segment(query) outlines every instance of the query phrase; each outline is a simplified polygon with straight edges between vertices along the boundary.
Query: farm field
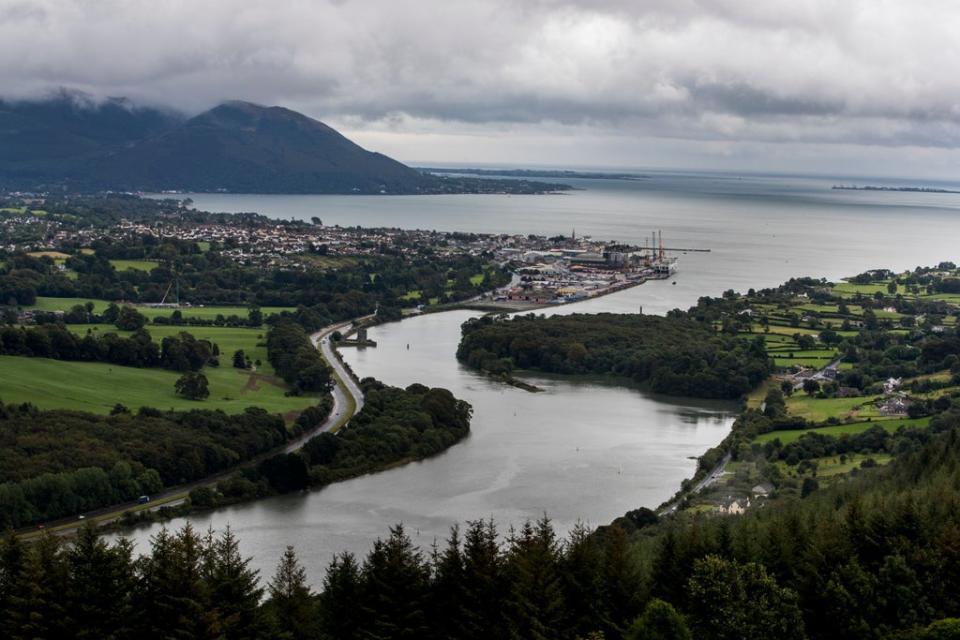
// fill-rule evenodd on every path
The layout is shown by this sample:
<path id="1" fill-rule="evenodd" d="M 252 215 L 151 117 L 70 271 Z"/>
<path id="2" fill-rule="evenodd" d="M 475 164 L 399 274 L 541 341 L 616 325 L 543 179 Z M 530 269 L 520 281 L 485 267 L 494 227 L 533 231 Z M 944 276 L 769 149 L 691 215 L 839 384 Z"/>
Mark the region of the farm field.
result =
<path id="1" fill-rule="evenodd" d="M 857 284 L 849 282 L 841 282 L 834 285 L 833 290 L 834 294 L 844 297 L 852 297 L 859 293 L 864 295 L 871 296 L 877 292 L 887 293 L 887 282 L 863 284 Z"/>
<path id="2" fill-rule="evenodd" d="M 832 357 L 806 356 L 801 352 L 797 352 L 798 356 L 791 358 L 778 356 L 773 358 L 776 366 L 780 367 L 801 366 L 815 368 L 822 368 L 831 362 Z"/>
<path id="3" fill-rule="evenodd" d="M 871 404 L 881 396 L 870 396 L 846 398 L 834 398 L 820 399 L 796 393 L 786 399 L 787 410 L 790 415 L 818 422 L 824 421 L 832 416 L 842 419 L 859 416 L 868 417 L 880 416 L 878 412 Z"/>
<path id="4" fill-rule="evenodd" d="M 902 419 L 893 419 L 866 421 L 808 429 L 772 431 L 756 437 L 753 441 L 762 445 L 778 438 L 783 446 L 797 440 L 803 435 L 809 433 L 817 433 L 830 436 L 836 436 L 860 433 L 878 425 L 891 433 L 904 426 L 925 427 L 929 425 L 929 418 L 904 418 Z"/>
<path id="5" fill-rule="evenodd" d="M 865 460 L 871 459 L 878 465 L 887 464 L 893 460 L 893 455 L 882 453 L 872 453 L 868 454 L 850 453 L 842 461 L 839 456 L 832 456 L 811 459 L 810 462 L 817 464 L 816 478 L 822 482 L 827 479 L 827 484 L 838 476 L 849 473 L 855 469 L 859 468 Z M 808 476 L 808 474 L 798 472 L 796 467 L 792 467 L 780 461 L 778 464 L 785 475 L 799 478 Z"/>
<path id="6" fill-rule="evenodd" d="M 38 296 L 34 305 L 26 307 L 27 309 L 45 311 L 68 310 L 78 304 L 83 305 L 89 300 L 94 303 L 95 312 L 100 313 L 107 308 L 110 302 L 103 300 L 92 300 L 85 298 L 55 298 Z M 182 307 L 180 310 L 185 317 L 195 317 L 213 320 L 220 314 L 225 316 L 236 315 L 246 318 L 248 311 L 247 307 L 239 306 L 196 306 L 194 307 Z M 169 316 L 174 309 L 168 308 L 158 308 L 139 305 L 134 305 L 141 313 L 151 319 L 160 316 Z M 292 311 L 293 307 L 261 307 L 264 317 L 284 311 Z"/>
<path id="7" fill-rule="evenodd" d="M 210 397 L 203 401 L 192 401 L 176 396 L 173 386 L 180 374 L 172 371 L 123 367 L 105 363 L 73 362 L 14 356 L 0 356 L 0 398 L 32 403 L 42 409 L 73 409 L 105 414 L 118 402 L 134 411 L 142 406 L 164 409 L 188 410 L 197 408 L 222 410 L 228 413 L 238 413 L 250 406 L 259 406 L 272 413 L 279 413 L 290 419 L 302 409 L 317 403 L 317 395 L 286 397 L 283 382 L 271 376 L 264 376 L 234 369 L 227 363 L 217 368 L 207 367 L 202 371 L 209 381 Z"/>
<path id="8" fill-rule="evenodd" d="M 113 265 L 116 270 L 121 271 L 132 269 L 148 272 L 158 267 L 160 263 L 154 260 L 134 260 L 115 259 L 108 261 Z"/>

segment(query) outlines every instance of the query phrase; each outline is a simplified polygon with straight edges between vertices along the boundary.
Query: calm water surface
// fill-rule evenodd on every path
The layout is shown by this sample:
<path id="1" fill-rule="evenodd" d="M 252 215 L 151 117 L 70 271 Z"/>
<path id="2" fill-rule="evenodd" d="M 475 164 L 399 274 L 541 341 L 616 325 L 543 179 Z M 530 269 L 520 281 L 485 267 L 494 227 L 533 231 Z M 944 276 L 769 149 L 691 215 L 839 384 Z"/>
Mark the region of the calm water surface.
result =
<path id="1" fill-rule="evenodd" d="M 723 439 L 732 421 L 733 405 L 658 397 L 606 381 L 574 382 L 556 378 L 529 378 L 547 391 L 536 395 L 490 381 L 462 368 L 454 358 L 460 324 L 473 313 L 458 311 L 415 318 L 376 328 L 370 334 L 380 345 L 375 349 L 345 351 L 346 359 L 359 374 L 403 386 L 415 382 L 446 387 L 475 406 L 470 438 L 436 458 L 302 495 L 278 497 L 190 518 L 198 528 L 232 526 L 257 568 L 269 576 L 286 544 L 295 544 L 314 583 L 319 581 L 332 554 L 343 549 L 361 553 L 392 524 L 402 521 L 423 547 L 444 536 L 453 523 L 490 516 L 505 526 L 548 513 L 563 531 L 579 520 L 598 526 L 637 506 L 654 506 L 670 496 L 695 467 L 692 458 Z M 307 219 L 317 215 L 327 224 L 538 234 L 570 233 L 641 243 L 652 229 L 662 229 L 668 246 L 710 248 L 712 253 L 682 255 L 676 282 L 653 282 L 610 296 L 557 309 L 556 313 L 615 311 L 660 313 L 730 289 L 771 286 L 798 275 L 834 278 L 877 267 L 905 268 L 956 259 L 960 226 L 960 195 L 830 191 L 831 180 L 750 177 L 657 175 L 646 181 L 575 181 L 584 190 L 565 195 L 384 197 L 192 195 L 198 208 L 216 211 L 257 211 L 273 217 Z M 142 548 L 157 526 L 129 532 Z"/>

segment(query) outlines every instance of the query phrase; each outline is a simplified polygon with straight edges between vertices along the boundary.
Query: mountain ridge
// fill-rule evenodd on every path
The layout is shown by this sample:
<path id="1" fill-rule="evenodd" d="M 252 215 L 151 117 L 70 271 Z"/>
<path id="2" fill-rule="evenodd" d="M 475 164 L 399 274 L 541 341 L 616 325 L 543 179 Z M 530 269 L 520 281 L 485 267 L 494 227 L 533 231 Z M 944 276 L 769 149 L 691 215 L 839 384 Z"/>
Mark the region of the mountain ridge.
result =
<path id="1" fill-rule="evenodd" d="M 382 154 L 364 149 L 324 123 L 282 106 L 265 106 L 241 100 L 229 100 L 192 117 L 173 111 L 135 105 L 124 98 L 112 98 L 98 103 L 82 93 L 62 91 L 45 100 L 0 101 L 0 190 L 81 191 L 174 191 L 260 193 L 369 194 L 484 193 L 538 193 L 563 189 L 563 185 L 440 177 L 417 170 Z"/>

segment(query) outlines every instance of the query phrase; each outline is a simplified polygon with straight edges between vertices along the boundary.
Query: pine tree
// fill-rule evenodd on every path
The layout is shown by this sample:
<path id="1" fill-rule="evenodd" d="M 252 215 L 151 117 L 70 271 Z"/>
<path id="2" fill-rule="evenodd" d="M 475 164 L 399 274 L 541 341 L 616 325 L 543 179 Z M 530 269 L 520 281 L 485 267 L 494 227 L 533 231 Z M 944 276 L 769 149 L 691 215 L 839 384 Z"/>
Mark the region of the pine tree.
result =
<path id="1" fill-rule="evenodd" d="M 219 537 L 206 545 L 207 555 L 203 564 L 203 576 L 213 609 L 208 613 L 211 620 L 211 631 L 215 637 L 222 635 L 240 640 L 257 637 L 263 627 L 258 604 L 264 591 L 258 587 L 258 572 L 249 568 L 250 559 L 242 557 L 239 551 L 239 542 L 228 526 Z"/>
<path id="2" fill-rule="evenodd" d="M 68 615 L 77 638 L 104 639 L 128 637 L 131 625 L 131 600 L 134 584 L 132 549 L 128 541 L 122 540 L 111 548 L 99 537 L 92 523 L 79 529 L 77 538 L 68 552 L 69 578 L 66 596 Z"/>
<path id="3" fill-rule="evenodd" d="M 504 637 L 506 633 L 504 605 L 507 594 L 507 580 L 504 570 L 504 560 L 500 550 L 497 530 L 493 520 L 483 521 L 470 521 L 464 539 L 463 559 L 464 565 L 464 585 L 465 599 L 460 609 L 459 619 L 461 638 L 476 640 L 492 637 Z"/>
<path id="4" fill-rule="evenodd" d="M 606 530 L 600 579 L 602 592 L 601 602 L 598 608 L 601 613 L 602 629 L 608 637 L 618 637 L 622 635 L 629 623 L 637 614 L 642 604 L 641 593 L 643 582 L 639 568 L 631 553 L 630 545 L 625 532 L 618 526 L 613 525 Z"/>
<path id="5" fill-rule="evenodd" d="M 562 587 L 562 580 L 559 567 L 560 549 L 555 533 L 548 518 L 544 516 L 534 525 L 528 522 L 524 524 L 519 533 L 513 533 L 508 540 L 510 547 L 507 554 L 507 570 L 511 582 L 510 599 L 510 636 L 519 640 L 545 640 L 561 637 L 566 623 Z"/>
<path id="6" fill-rule="evenodd" d="M 325 634 L 334 640 L 352 640 L 359 638 L 361 599 L 361 581 L 360 570 L 353 554 L 344 552 L 333 559 L 327 570 L 320 599 L 321 625 Z"/>
<path id="7" fill-rule="evenodd" d="M 589 633 L 598 629 L 598 620 L 602 617 L 600 613 L 604 598 L 602 594 L 602 575 L 598 568 L 603 566 L 602 549 L 596 539 L 591 536 L 590 530 L 578 522 L 568 536 L 562 564 L 562 574 L 564 578 L 564 596 L 568 606 L 568 612 L 572 631 L 580 636 L 585 636 Z"/>
<path id="8" fill-rule="evenodd" d="M 9 528 L 0 542 L 0 637 L 11 637 L 13 633 L 13 598 L 17 591 L 18 583 L 25 561 L 26 549 L 14 531 Z"/>
<path id="9" fill-rule="evenodd" d="M 173 638 L 205 638 L 210 624 L 208 613 L 211 609 L 209 595 L 201 575 L 201 559 L 204 553 L 203 543 L 188 523 L 176 536 L 170 535 L 165 529 L 152 538 L 151 555 L 141 558 L 139 565 L 140 579 L 136 597 L 137 617 L 141 627 L 137 637 L 162 639 Z"/>
<path id="10" fill-rule="evenodd" d="M 11 602 L 11 640 L 32 640 L 38 638 L 56 638 L 68 636 L 70 627 L 62 605 L 67 583 L 67 569 L 58 539 L 46 533 L 26 553 Z"/>
<path id="11" fill-rule="evenodd" d="M 276 572 L 268 586 L 269 600 L 264 604 L 271 624 L 271 637 L 292 640 L 304 640 L 317 637 L 319 633 L 316 601 L 307 583 L 305 569 L 300 565 L 293 547 L 287 546 Z"/>
<path id="12" fill-rule="evenodd" d="M 442 553 L 434 549 L 432 561 L 433 575 L 430 587 L 430 626 L 434 635 L 439 638 L 461 637 L 462 609 L 467 599 L 464 582 L 465 574 L 463 555 L 458 527 L 454 526 Z"/>
<path id="13" fill-rule="evenodd" d="M 388 540 L 378 540 L 364 562 L 362 578 L 362 613 L 361 637 L 371 639 L 386 639 L 421 638 L 428 633 L 425 610 L 429 574 L 419 551 L 415 548 L 401 525 L 391 528 Z"/>
<path id="14" fill-rule="evenodd" d="M 653 561 L 651 580 L 653 587 L 653 595 L 669 602 L 680 604 L 684 602 L 685 595 L 686 574 L 682 565 L 680 542 L 673 529 L 669 529 L 662 538 Z"/>

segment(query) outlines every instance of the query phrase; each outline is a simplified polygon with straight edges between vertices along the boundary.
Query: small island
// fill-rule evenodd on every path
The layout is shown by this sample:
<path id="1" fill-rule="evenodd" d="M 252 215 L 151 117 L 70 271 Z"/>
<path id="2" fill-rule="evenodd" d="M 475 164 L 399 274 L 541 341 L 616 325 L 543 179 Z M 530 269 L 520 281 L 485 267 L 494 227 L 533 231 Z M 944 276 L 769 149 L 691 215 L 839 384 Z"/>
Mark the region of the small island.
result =
<path id="1" fill-rule="evenodd" d="M 938 188 L 926 187 L 890 186 L 866 185 L 862 186 L 854 185 L 833 185 L 832 190 L 869 191 L 898 192 L 937 193 L 947 194 L 951 193 L 955 194 L 960 193 L 960 190 L 954 190 Z"/>

